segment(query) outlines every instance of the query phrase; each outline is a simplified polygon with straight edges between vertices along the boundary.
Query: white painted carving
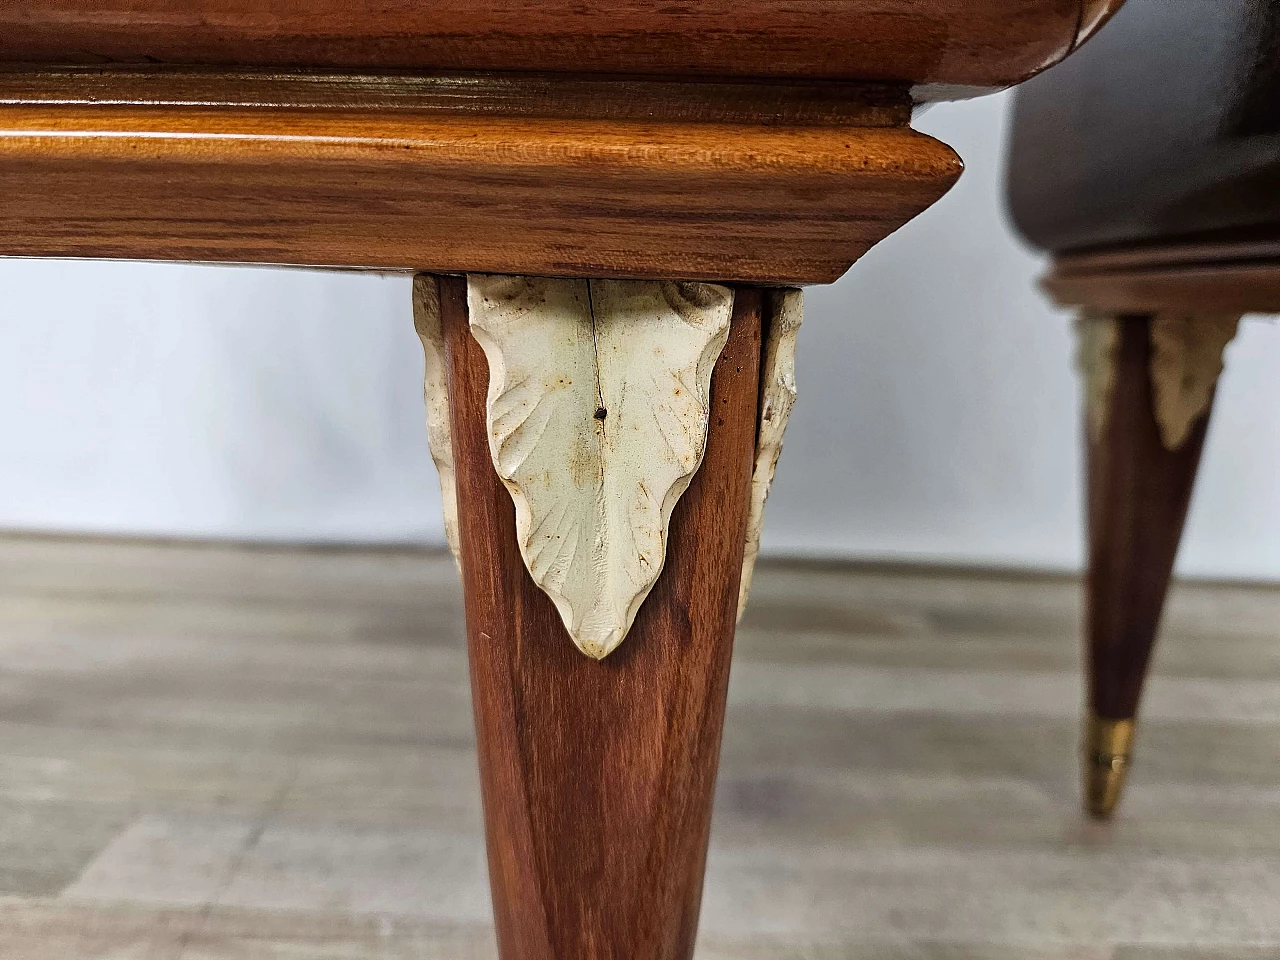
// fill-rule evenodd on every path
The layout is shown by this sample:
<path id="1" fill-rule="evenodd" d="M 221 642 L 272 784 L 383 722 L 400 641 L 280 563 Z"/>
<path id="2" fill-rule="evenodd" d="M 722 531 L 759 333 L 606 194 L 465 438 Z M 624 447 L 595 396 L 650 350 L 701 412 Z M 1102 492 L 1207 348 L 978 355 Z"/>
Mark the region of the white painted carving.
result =
<path id="1" fill-rule="evenodd" d="M 1077 344 L 1076 365 L 1082 378 L 1087 427 L 1093 442 L 1101 442 L 1107 427 L 1112 396 L 1116 381 L 1120 333 L 1119 320 L 1111 315 L 1082 310 L 1076 321 Z"/>
<path id="2" fill-rule="evenodd" d="M 532 579 L 551 597 L 574 643 L 589 657 L 603 658 L 620 644 L 663 568 L 669 515 L 703 460 L 708 426 L 711 372 L 728 336 L 733 296 L 728 288 L 709 284 L 635 281 L 591 281 L 474 275 L 467 278 L 470 325 L 488 360 L 487 424 L 493 464 L 515 502 L 518 545 Z"/>
<path id="3" fill-rule="evenodd" d="M 438 473 L 441 492 L 446 540 L 460 570 L 460 556 L 456 484 L 448 396 L 446 381 L 443 335 L 441 323 L 438 281 L 433 275 L 419 275 L 414 277 L 412 297 L 415 328 L 424 348 L 425 362 L 424 396 L 427 415 L 428 443 Z"/>
<path id="4" fill-rule="evenodd" d="M 759 551 L 765 505 L 781 453 L 785 429 L 797 395 L 795 380 L 795 354 L 797 335 L 803 316 L 803 292 L 797 288 L 767 293 L 766 302 L 769 306 L 768 330 L 762 357 L 762 388 L 755 463 L 753 471 L 746 540 L 739 594 L 738 619 L 742 618 L 746 608 L 755 565 Z"/>
<path id="5" fill-rule="evenodd" d="M 1223 352 L 1237 332 L 1239 315 L 1195 315 L 1161 314 L 1153 318 L 1150 330 L 1151 346 L 1150 375 L 1153 389 L 1154 411 L 1163 444 L 1168 450 L 1176 450 L 1185 443 L 1197 421 L 1205 414 L 1211 405 L 1217 381 L 1223 369 Z"/>

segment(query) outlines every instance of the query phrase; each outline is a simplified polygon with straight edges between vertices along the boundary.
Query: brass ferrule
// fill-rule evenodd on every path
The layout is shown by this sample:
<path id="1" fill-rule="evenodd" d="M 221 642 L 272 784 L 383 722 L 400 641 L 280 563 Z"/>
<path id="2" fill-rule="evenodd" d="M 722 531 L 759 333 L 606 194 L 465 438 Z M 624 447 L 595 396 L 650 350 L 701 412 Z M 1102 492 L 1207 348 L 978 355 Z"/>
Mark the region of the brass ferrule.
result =
<path id="1" fill-rule="evenodd" d="M 1110 818 L 1118 804 L 1132 758 L 1132 749 L 1136 722 L 1132 719 L 1106 719 L 1091 715 L 1087 722 L 1083 747 L 1085 802 L 1089 813 L 1096 818 Z"/>

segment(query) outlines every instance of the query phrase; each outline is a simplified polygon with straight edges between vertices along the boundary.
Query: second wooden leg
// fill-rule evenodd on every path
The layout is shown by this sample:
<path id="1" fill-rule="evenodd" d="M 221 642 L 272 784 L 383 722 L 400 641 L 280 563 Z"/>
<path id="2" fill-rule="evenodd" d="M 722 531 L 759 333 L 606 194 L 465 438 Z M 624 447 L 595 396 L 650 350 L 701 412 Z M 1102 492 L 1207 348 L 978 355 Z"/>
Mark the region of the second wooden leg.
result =
<path id="1" fill-rule="evenodd" d="M 1096 817 L 1110 816 L 1119 800 L 1131 755 L 1135 720 L 1205 439 L 1216 376 L 1207 385 L 1208 401 L 1174 444 L 1158 422 L 1156 393 L 1152 373 L 1152 317 L 1123 317 L 1111 322 L 1107 371 L 1094 373 L 1106 379 L 1087 426 L 1089 553 L 1086 631 L 1087 635 L 1088 703 L 1084 752 L 1084 785 L 1087 810 Z"/>
<path id="2" fill-rule="evenodd" d="M 689 960 L 695 939 L 727 685 L 747 515 L 759 395 L 760 293 L 738 291 L 728 341 L 712 376 L 710 429 L 703 463 L 672 514 L 664 569 L 621 647 L 601 661 L 584 656 L 570 640 L 554 605 L 529 577 L 517 548 L 514 507 L 491 462 L 485 420 L 486 358 L 468 328 L 465 280 L 441 278 L 440 301 L 448 368 L 469 646 L 492 888 L 501 957 L 510 960 Z"/>

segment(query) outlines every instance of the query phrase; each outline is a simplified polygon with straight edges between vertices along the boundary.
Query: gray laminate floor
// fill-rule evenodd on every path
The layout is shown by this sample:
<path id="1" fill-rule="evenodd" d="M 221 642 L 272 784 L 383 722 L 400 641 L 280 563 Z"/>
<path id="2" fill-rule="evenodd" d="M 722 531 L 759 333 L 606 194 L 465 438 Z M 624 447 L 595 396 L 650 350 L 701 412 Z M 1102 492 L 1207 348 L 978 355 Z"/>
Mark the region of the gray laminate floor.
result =
<path id="1" fill-rule="evenodd" d="M 706 896 L 699 960 L 937 960 L 1157 960 L 1280 957 L 1280 590 L 1183 586 L 1172 601 L 1127 803 L 1113 826 L 1086 823 L 1076 807 L 1079 590 L 1067 581 L 773 565 L 759 571 L 752 609 L 740 630 Z M 0 540 L 0 960 L 492 960 L 458 590 L 449 558 L 406 552 L 303 551 L 17 539 Z"/>

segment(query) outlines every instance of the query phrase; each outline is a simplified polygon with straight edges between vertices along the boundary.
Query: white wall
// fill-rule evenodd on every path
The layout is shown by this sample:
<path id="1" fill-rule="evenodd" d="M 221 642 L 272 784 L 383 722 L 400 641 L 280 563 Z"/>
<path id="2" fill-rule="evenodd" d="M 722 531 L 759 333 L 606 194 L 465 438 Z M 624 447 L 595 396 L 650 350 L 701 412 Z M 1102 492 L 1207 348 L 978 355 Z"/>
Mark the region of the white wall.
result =
<path id="1" fill-rule="evenodd" d="M 440 538 L 439 498 L 422 422 L 421 348 L 411 327 L 408 280 L 351 274 L 142 264 L 0 261 L 0 404 L 11 413 L 0 422 L 0 527 L 272 539 L 418 540 Z"/>
<path id="2" fill-rule="evenodd" d="M 1052 310 L 1035 286 L 1046 265 L 1020 244 L 1005 220 L 1002 190 L 1007 95 L 934 108 L 920 117 L 916 127 L 954 146 L 967 163 L 966 175 L 945 199 L 869 253 L 839 283 L 811 291 L 798 372 L 801 400 L 769 512 L 769 548 L 784 551 L 1076 568 L 1084 554 L 1078 396 L 1069 313 Z M 1280 352 L 1280 331 L 1259 317 L 1246 323 L 1231 348 L 1181 558 L 1181 570 L 1198 575 L 1280 578 L 1280 380 L 1275 375 Z"/>
<path id="3" fill-rule="evenodd" d="M 411 330 L 407 279 L 359 275 L 162 265 L 0 261 L 0 429 L 0 528 L 305 540 L 440 541 L 439 502 L 421 420 L 419 348 Z M 956 147 L 969 164 L 962 182 L 943 202 L 874 250 L 837 285 L 810 290 L 799 364 L 800 395 L 769 513 L 765 549 L 793 554 L 929 559 L 1064 568 L 1077 566 L 1082 550 L 1077 422 L 1068 317 L 1050 310 L 1034 288 L 1042 263 L 1019 246 L 1003 221 L 1001 136 L 1006 97 L 935 107 L 917 125 Z M 1232 349 L 1182 557 L 1187 573 L 1280 579 L 1280 381 L 1274 376 L 1280 336 L 1267 322 L 1250 322 Z"/>

